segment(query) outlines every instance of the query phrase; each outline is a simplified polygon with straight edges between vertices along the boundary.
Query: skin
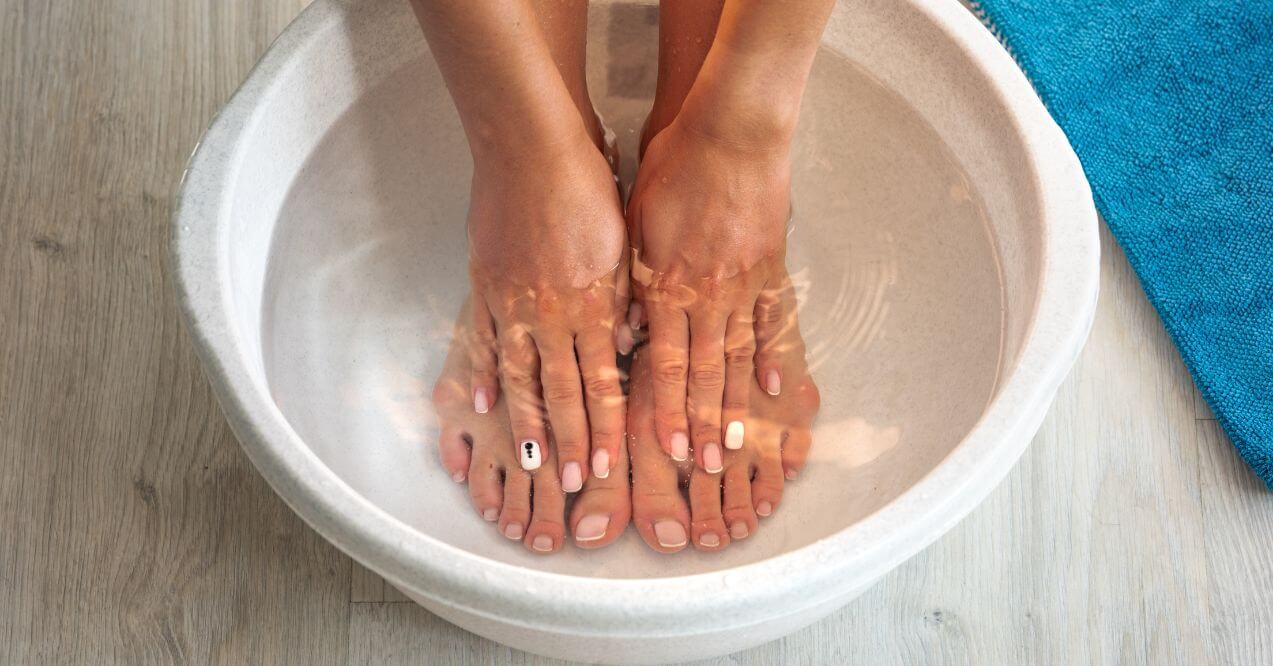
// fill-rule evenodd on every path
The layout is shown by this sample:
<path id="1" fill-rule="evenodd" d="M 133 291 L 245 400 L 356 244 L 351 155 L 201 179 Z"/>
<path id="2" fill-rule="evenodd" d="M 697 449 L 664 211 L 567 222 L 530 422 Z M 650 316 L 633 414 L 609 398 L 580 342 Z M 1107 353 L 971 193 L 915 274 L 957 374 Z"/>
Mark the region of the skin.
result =
<path id="1" fill-rule="evenodd" d="M 662 449 L 674 458 L 683 458 L 690 443 L 697 465 L 712 472 L 720 467 L 732 422 L 745 426 L 755 375 L 761 390 L 772 395 L 782 391 L 782 372 L 773 355 L 767 352 L 782 316 L 771 294 L 774 280 L 783 274 L 785 226 L 790 212 L 790 146 L 808 73 L 833 1 L 810 0 L 776 3 L 759 0 L 728 0 L 722 3 L 662 3 L 659 90 L 643 138 L 645 143 L 640 170 L 627 209 L 629 232 L 639 262 L 633 265 L 633 287 L 642 309 L 632 320 L 649 325 L 656 434 Z"/>
<path id="2" fill-rule="evenodd" d="M 781 326 L 772 346 L 776 362 L 790 379 L 788 389 L 777 396 L 759 395 L 747 420 L 747 443 L 742 449 L 726 452 L 722 472 L 708 473 L 689 462 L 672 461 L 660 448 L 654 430 L 654 380 L 648 347 L 639 349 L 633 362 L 627 441 L 609 478 L 589 477 L 566 517 L 560 482 L 553 464 L 528 473 L 519 467 L 516 452 L 506 445 L 511 433 L 506 411 L 495 409 L 483 415 L 472 412 L 467 400 L 467 382 L 471 370 L 467 348 L 467 308 L 461 313 L 444 368 L 432 392 L 440 433 L 438 451 L 442 465 L 456 482 L 467 483 L 474 510 L 504 535 L 537 554 L 558 552 L 569 537 L 577 548 L 596 549 L 614 542 L 632 521 L 644 542 L 659 553 L 674 553 L 689 547 L 713 552 L 756 533 L 760 521 L 779 507 L 786 481 L 794 479 L 806 463 L 811 441 L 811 424 L 819 406 L 819 393 L 809 374 L 799 328 L 793 291 L 784 277 L 776 295 L 783 310 L 792 314 Z"/>
<path id="3" fill-rule="evenodd" d="M 443 370 L 433 390 L 432 397 L 440 431 L 438 451 L 442 465 L 456 482 L 468 484 L 471 502 L 478 515 L 495 524 L 499 533 L 537 554 L 551 554 L 563 548 L 568 532 L 577 547 L 589 549 L 603 547 L 622 534 L 630 520 L 631 511 L 627 448 L 623 446 L 608 478 L 589 477 L 576 497 L 568 517 L 565 513 L 565 500 L 556 466 L 550 462 L 530 473 L 521 468 L 516 450 L 507 445 L 512 432 L 506 409 L 492 409 L 483 415 L 473 411 L 468 396 L 471 354 L 465 346 L 471 337 L 468 331 L 468 303 L 457 321 L 456 331 Z M 554 447 L 545 447 L 550 457 Z"/>
<path id="4" fill-rule="evenodd" d="M 413 0 L 412 4 L 458 110 L 473 154 L 474 169 L 468 218 L 472 290 L 470 406 L 480 414 L 498 406 L 506 410 L 513 430 L 508 447 L 514 451 L 527 439 L 551 449 L 565 491 L 577 492 L 590 475 L 607 476 L 619 461 L 625 409 L 615 362 L 616 350 L 629 351 L 632 335 L 624 320 L 628 302 L 624 219 L 610 164 L 599 148 L 601 134 L 583 75 L 586 4 L 585 0 L 492 0 L 471 3 Z"/>
<path id="5" fill-rule="evenodd" d="M 790 317 L 781 325 L 772 345 L 774 361 L 790 380 L 787 389 L 776 396 L 758 392 L 746 421 L 746 443 L 741 449 L 726 451 L 721 472 L 709 473 L 693 463 L 672 461 L 661 449 L 655 432 L 657 383 L 649 347 L 639 349 L 633 362 L 628 416 L 629 446 L 633 472 L 632 495 L 632 518 L 643 540 L 656 552 L 674 553 L 690 545 L 701 551 L 716 551 L 758 532 L 759 520 L 772 514 L 780 504 L 786 480 L 794 480 L 806 463 L 811 441 L 811 425 L 820 403 L 819 393 L 807 369 L 804 344 L 795 315 L 796 306 L 793 292 L 784 274 L 775 295 Z"/>

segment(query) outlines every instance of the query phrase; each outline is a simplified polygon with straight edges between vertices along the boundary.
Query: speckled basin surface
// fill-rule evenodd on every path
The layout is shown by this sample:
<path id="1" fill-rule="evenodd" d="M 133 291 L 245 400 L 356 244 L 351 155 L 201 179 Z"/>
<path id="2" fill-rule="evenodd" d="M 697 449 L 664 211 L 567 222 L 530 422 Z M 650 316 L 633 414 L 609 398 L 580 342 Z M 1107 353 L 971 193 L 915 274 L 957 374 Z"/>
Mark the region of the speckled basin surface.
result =
<path id="1" fill-rule="evenodd" d="M 795 213 L 788 264 L 800 290 L 802 328 L 823 398 L 810 465 L 756 535 L 717 554 L 656 555 L 631 531 L 607 549 L 537 557 L 503 538 L 472 512 L 466 492 L 436 462 L 434 418 L 427 398 L 466 290 L 464 217 L 471 165 L 455 111 L 404 0 L 318 0 L 282 35 L 206 134 L 184 177 L 173 237 L 175 277 L 188 324 L 219 398 L 246 451 L 277 492 L 321 534 L 439 615 L 490 638 L 541 654 L 594 661 L 668 661 L 724 654 L 780 637 L 838 608 L 959 521 L 1002 479 L 1028 444 L 1087 335 L 1097 296 L 1096 216 L 1077 159 L 1011 60 L 969 13 L 953 0 L 861 0 L 838 5 L 811 78 L 795 152 Z M 630 156 L 653 87 L 657 14 L 647 3 L 596 3 L 590 17 L 590 79 L 594 100 Z"/>

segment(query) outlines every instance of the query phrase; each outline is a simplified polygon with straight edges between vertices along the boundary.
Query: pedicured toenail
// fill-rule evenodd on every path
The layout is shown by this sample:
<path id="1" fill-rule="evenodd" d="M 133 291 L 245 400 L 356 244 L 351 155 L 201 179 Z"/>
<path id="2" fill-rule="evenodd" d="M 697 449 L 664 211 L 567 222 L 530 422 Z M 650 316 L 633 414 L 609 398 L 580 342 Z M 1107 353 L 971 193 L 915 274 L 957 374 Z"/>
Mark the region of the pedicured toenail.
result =
<path id="1" fill-rule="evenodd" d="M 705 446 L 703 452 L 703 462 L 705 470 L 710 473 L 715 473 L 719 472 L 723 469 L 721 448 L 718 444 L 712 443 Z"/>
<path id="2" fill-rule="evenodd" d="M 764 518 L 772 514 L 772 506 L 770 502 L 761 500 L 756 506 L 756 513 Z"/>
<path id="3" fill-rule="evenodd" d="M 572 493 L 579 491 L 582 487 L 582 475 L 580 463 L 574 462 L 568 462 L 563 467 L 561 480 L 563 491 Z"/>
<path id="4" fill-rule="evenodd" d="M 685 433 L 677 432 L 672 434 L 670 443 L 671 453 L 671 457 L 676 461 L 684 461 L 688 459 L 689 447 L 689 442 L 688 437 Z"/>
<path id="5" fill-rule="evenodd" d="M 700 536 L 699 541 L 700 545 L 711 548 L 719 546 L 721 542 L 720 536 L 713 532 L 707 532 Z"/>
<path id="6" fill-rule="evenodd" d="M 788 480 L 794 480 L 798 477 L 798 472 L 794 469 L 788 469 L 785 473 L 785 478 Z"/>
<path id="7" fill-rule="evenodd" d="M 520 540 L 523 535 L 523 527 L 518 523 L 509 523 L 504 530 L 504 535 L 508 538 L 514 540 Z"/>
<path id="8" fill-rule="evenodd" d="M 498 510 L 493 508 L 488 508 L 483 511 L 482 514 L 483 519 L 489 522 L 495 522 L 498 518 Z"/>
<path id="9" fill-rule="evenodd" d="M 605 534 L 610 522 L 610 516 L 601 514 L 587 515 L 579 521 L 575 528 L 574 537 L 578 542 L 588 542 L 597 540 L 602 538 Z"/>
<path id="10" fill-rule="evenodd" d="M 740 421 L 732 421 L 727 425 L 725 440 L 725 448 L 733 450 L 737 450 L 743 448 L 744 438 L 744 424 Z"/>
<path id="11" fill-rule="evenodd" d="M 749 530 L 747 524 L 739 520 L 729 527 L 731 537 L 734 539 L 745 539 L 749 534 Z"/>
<path id="12" fill-rule="evenodd" d="M 553 549 L 553 538 L 547 535 L 540 535 L 535 537 L 532 543 L 532 549 L 539 552 L 551 552 Z"/>
<path id="13" fill-rule="evenodd" d="M 781 382 L 780 375 L 777 370 L 769 370 L 766 375 L 766 385 L 765 389 L 768 394 L 772 396 L 776 396 L 780 394 L 781 386 Z"/>
<path id="14" fill-rule="evenodd" d="M 459 483 L 463 483 L 466 478 L 464 471 L 457 471 L 450 476 L 455 482 Z"/>
<path id="15" fill-rule="evenodd" d="M 687 544 L 686 532 L 683 526 L 678 522 L 668 520 L 655 523 L 653 527 L 658 543 L 665 548 L 678 548 Z"/>
<path id="16" fill-rule="evenodd" d="M 610 470 L 610 456 L 607 450 L 601 449 L 595 452 L 592 457 L 593 475 L 598 478 L 603 479 L 608 477 Z"/>
<path id="17" fill-rule="evenodd" d="M 474 391 L 474 409 L 477 414 L 486 414 L 490 408 L 490 401 L 487 389 L 483 388 L 479 388 Z"/>
<path id="18" fill-rule="evenodd" d="M 520 462 L 523 469 L 527 471 L 532 471 L 538 469 L 542 463 L 542 458 L 538 441 L 528 439 L 523 441 L 519 444 Z"/>

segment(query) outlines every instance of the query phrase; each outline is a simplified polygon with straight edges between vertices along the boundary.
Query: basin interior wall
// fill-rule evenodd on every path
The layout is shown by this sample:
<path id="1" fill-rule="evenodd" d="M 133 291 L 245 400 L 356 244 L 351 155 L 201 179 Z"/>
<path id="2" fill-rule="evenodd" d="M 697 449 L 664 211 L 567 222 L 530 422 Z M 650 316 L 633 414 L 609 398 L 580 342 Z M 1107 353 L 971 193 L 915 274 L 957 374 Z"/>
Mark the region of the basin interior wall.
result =
<path id="1" fill-rule="evenodd" d="M 584 552 L 568 547 L 555 557 L 536 557 L 501 537 L 471 509 L 465 488 L 451 481 L 436 461 L 435 423 L 428 397 L 466 290 L 464 219 L 471 166 L 458 118 L 411 14 L 404 2 L 370 2 L 342 23 L 320 27 L 304 44 L 306 53 L 274 80 L 240 144 L 225 243 L 238 342 L 293 429 L 342 480 L 371 502 L 418 531 L 484 557 L 563 574 L 617 578 L 678 576 L 725 569 L 770 558 L 836 533 L 898 498 L 960 444 L 1007 375 L 1030 326 L 1041 268 L 1036 187 L 1022 147 L 989 82 L 976 76 L 961 52 L 920 28 L 900 37 L 889 32 L 893 12 L 914 11 L 881 0 L 837 5 L 811 78 L 794 153 L 794 218 L 788 264 L 801 297 L 801 326 L 823 399 L 810 465 L 757 535 L 718 554 L 655 555 L 631 532 L 604 551 Z M 590 85 L 600 112 L 622 141 L 625 175 L 635 170 L 635 139 L 652 91 L 657 40 L 654 7 L 646 3 L 594 3 L 590 21 Z"/>

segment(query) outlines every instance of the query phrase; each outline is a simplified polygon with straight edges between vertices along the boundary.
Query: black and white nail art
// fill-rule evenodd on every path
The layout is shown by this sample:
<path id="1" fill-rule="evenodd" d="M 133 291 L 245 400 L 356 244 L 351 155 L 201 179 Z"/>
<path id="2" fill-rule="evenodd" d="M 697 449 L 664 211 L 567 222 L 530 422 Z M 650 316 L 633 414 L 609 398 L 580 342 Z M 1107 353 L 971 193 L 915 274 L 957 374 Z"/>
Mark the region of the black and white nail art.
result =
<path id="1" fill-rule="evenodd" d="M 531 440 L 525 440 L 519 446 L 521 466 L 525 471 L 532 471 L 538 469 L 542 463 L 542 458 L 538 442 Z"/>

